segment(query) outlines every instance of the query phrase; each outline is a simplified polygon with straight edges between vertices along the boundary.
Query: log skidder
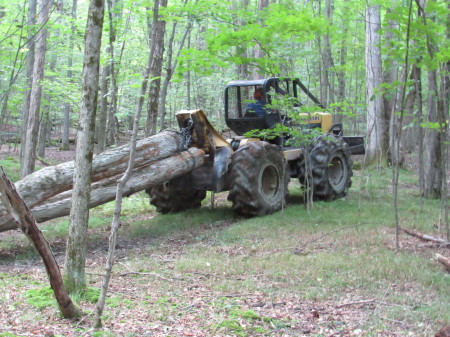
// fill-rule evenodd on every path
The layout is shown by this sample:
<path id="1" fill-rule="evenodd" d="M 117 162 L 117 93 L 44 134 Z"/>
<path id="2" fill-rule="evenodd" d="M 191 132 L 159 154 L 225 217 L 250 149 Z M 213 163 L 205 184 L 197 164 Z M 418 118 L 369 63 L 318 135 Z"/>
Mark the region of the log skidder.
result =
<path id="1" fill-rule="evenodd" d="M 203 164 L 181 177 L 173 177 L 164 185 L 154 187 L 147 190 L 152 198 L 152 202 L 161 213 L 175 212 L 200 206 L 206 191 L 218 192 L 229 191 L 228 199 L 236 213 L 251 216 L 257 216 L 274 213 L 282 208 L 288 192 L 288 183 L 290 178 L 296 178 L 311 191 L 314 199 L 328 201 L 343 197 L 351 185 L 352 169 L 351 154 L 364 154 L 364 139 L 360 136 L 344 136 L 342 124 L 333 124 L 333 116 L 327 112 L 302 113 L 300 98 L 302 92 L 320 108 L 324 108 L 299 79 L 285 78 L 269 78 L 246 81 L 230 81 L 225 88 L 225 121 L 228 127 L 233 133 L 230 139 L 225 139 L 215 130 L 202 110 L 182 110 L 176 114 L 178 124 L 188 146 L 195 147 L 204 151 L 205 159 Z M 261 93 L 261 99 L 251 105 L 260 104 L 263 114 L 257 115 L 248 113 L 252 95 L 257 91 Z M 311 129 L 318 130 L 321 135 L 314 139 L 310 145 L 303 144 L 298 135 L 312 135 Z M 287 102 L 293 102 L 292 106 L 278 107 L 276 96 L 288 97 Z"/>
<path id="2" fill-rule="evenodd" d="M 237 150 L 233 155 L 230 170 L 230 188 L 228 200 L 232 202 L 233 210 L 241 214 L 252 216 L 270 214 L 281 209 L 284 205 L 288 191 L 288 185 L 290 177 L 287 167 L 287 163 L 278 147 L 272 144 L 260 141 L 258 142 L 251 142 Z"/>

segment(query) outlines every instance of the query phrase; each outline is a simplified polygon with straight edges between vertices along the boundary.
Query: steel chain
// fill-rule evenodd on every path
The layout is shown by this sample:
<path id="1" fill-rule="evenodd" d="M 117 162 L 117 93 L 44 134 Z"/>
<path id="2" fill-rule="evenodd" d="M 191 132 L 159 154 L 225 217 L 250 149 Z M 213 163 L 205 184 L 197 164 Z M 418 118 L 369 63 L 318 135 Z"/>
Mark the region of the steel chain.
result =
<path id="1" fill-rule="evenodd" d="M 192 131 L 193 126 L 193 122 L 192 118 L 188 120 L 188 124 L 187 127 L 181 128 L 180 135 L 181 133 L 182 141 L 182 151 L 188 149 L 191 144 L 192 140 L 191 129 Z"/>

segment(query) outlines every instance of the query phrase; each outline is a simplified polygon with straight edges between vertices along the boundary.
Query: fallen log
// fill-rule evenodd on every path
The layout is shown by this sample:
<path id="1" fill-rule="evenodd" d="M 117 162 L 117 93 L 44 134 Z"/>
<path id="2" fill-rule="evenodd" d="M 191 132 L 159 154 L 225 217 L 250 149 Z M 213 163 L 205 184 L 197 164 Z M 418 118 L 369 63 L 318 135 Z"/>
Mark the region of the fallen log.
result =
<path id="1" fill-rule="evenodd" d="M 450 258 L 444 256 L 438 253 L 436 253 L 435 256 L 436 260 L 442 264 L 443 264 L 447 271 L 450 272 Z"/>
<path id="2" fill-rule="evenodd" d="M 193 148 L 179 153 L 182 146 L 182 139 L 177 133 L 167 131 L 143 140 L 138 143 L 137 156 L 135 163 L 135 169 L 123 194 L 127 196 L 142 190 L 150 186 L 182 175 L 203 164 L 204 153 L 201 149 Z M 16 188 L 27 197 L 22 197 L 26 203 L 31 202 L 29 207 L 37 222 L 41 222 L 66 215 L 70 213 L 72 191 L 73 161 L 41 170 L 33 174 L 34 178 L 26 178 L 16 183 Z M 91 193 L 91 208 L 105 203 L 114 200 L 117 180 L 126 169 L 129 152 L 129 146 L 124 146 L 99 155 L 94 158 L 93 166 L 95 170 Z M 4 207 L 0 205 L 0 232 L 17 228 L 15 223 Z M 35 174 L 46 169 L 45 173 Z M 28 184 L 23 183 L 26 179 Z"/>
<path id="3" fill-rule="evenodd" d="M 435 237 L 421 233 L 414 231 L 409 229 L 401 228 L 402 231 L 410 235 L 418 238 L 425 241 L 429 241 L 433 242 L 438 243 L 444 246 L 450 246 L 450 242 L 440 238 Z"/>

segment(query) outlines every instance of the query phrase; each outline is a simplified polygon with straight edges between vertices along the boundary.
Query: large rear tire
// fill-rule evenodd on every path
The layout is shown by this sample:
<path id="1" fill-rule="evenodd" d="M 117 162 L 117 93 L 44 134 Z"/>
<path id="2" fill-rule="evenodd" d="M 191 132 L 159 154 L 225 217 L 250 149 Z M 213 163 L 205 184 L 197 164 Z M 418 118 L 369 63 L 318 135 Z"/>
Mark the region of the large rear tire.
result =
<path id="1" fill-rule="evenodd" d="M 277 146 L 266 142 L 251 142 L 236 151 L 233 155 L 230 170 L 230 180 L 231 186 L 228 198 L 232 203 L 233 210 L 240 214 L 251 216 L 256 216 L 274 213 L 282 208 L 285 202 L 288 191 L 289 173 L 287 169 L 287 163 L 282 153 Z"/>
<path id="2" fill-rule="evenodd" d="M 351 155 L 348 149 L 348 145 L 340 139 L 331 136 L 327 136 L 320 139 L 308 147 L 309 161 L 312 176 L 313 188 L 313 199 L 329 201 L 345 196 L 351 184 L 351 177 L 353 176 Z M 302 180 L 306 180 L 304 176 Z"/>
<path id="3" fill-rule="evenodd" d="M 206 191 L 202 190 L 177 190 L 172 187 L 169 183 L 154 186 L 146 190 L 151 199 L 150 203 L 156 207 L 157 211 L 164 214 L 180 212 L 189 209 L 201 207 L 201 202 L 206 196 Z"/>

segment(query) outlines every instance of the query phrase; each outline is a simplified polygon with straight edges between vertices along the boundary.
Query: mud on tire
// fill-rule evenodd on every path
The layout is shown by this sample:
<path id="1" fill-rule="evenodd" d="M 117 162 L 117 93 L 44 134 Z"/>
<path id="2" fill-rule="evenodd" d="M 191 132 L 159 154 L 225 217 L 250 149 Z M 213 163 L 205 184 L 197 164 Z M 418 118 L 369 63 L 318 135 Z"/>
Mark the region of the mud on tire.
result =
<path id="1" fill-rule="evenodd" d="M 206 196 L 206 191 L 202 190 L 177 190 L 172 187 L 170 183 L 158 185 L 146 189 L 146 193 L 151 197 L 150 203 L 156 207 L 157 211 L 164 214 L 180 212 L 192 208 L 198 208 L 201 206 L 201 202 Z"/>
<path id="2" fill-rule="evenodd" d="M 240 214 L 252 216 L 270 214 L 283 208 L 288 191 L 289 173 L 287 169 L 287 163 L 278 147 L 266 142 L 251 142 L 239 149 L 233 154 L 230 172 L 230 184 L 231 186 L 228 198 L 232 203 L 233 210 Z"/>
<path id="3" fill-rule="evenodd" d="M 331 136 L 327 136 L 318 140 L 308 147 L 309 163 L 312 176 L 313 190 L 313 198 L 316 200 L 323 200 L 328 201 L 343 197 L 345 196 L 351 184 L 351 178 L 353 175 L 352 167 L 353 163 L 351 157 L 347 144 L 340 139 Z M 299 181 L 305 180 L 305 177 Z"/>

